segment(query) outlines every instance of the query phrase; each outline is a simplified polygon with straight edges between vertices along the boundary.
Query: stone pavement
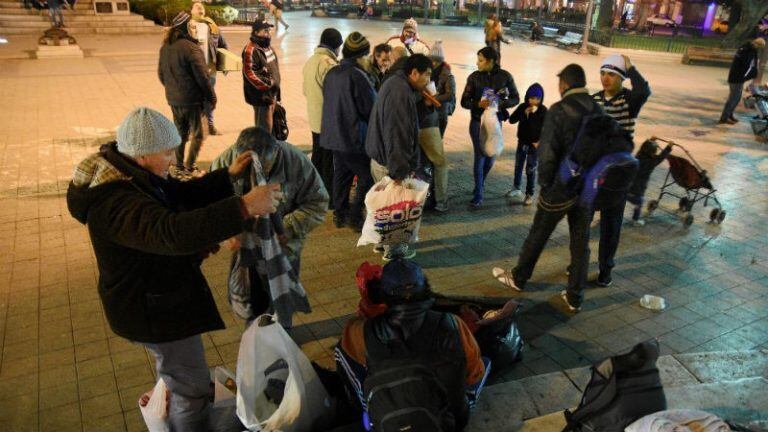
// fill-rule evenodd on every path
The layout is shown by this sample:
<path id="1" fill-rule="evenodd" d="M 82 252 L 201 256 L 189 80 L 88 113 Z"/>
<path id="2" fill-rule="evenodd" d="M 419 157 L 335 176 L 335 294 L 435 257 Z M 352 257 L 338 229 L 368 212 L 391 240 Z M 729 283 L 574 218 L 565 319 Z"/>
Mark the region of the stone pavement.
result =
<path id="1" fill-rule="evenodd" d="M 612 288 L 589 288 L 583 312 L 574 316 L 562 313 L 558 300 L 568 259 L 566 229 L 562 225 L 554 234 L 525 293 L 510 293 L 489 276 L 493 265 L 513 266 L 535 209 L 507 205 L 502 193 L 511 188 L 515 139 L 514 128 L 505 125 L 507 148 L 488 179 L 485 207 L 477 213 L 465 210 L 471 191 L 471 145 L 467 135 L 468 113 L 460 108 L 451 119 L 445 140 L 451 169 L 451 212 L 425 218 L 417 256 L 437 292 L 517 297 L 524 305 L 519 321 L 528 346 L 524 362 L 496 379 L 511 380 L 583 366 L 624 349 L 645 338 L 658 337 L 665 354 L 768 347 L 768 233 L 763 224 L 768 213 L 765 189 L 768 176 L 768 146 L 755 141 L 743 112 L 741 124 L 728 128 L 714 124 L 727 94 L 726 69 L 656 62 L 646 57 L 635 61 L 655 91 L 639 120 L 637 139 L 655 135 L 675 140 L 688 148 L 711 175 L 728 215 L 722 227 L 705 224 L 709 209 L 695 208 L 696 222 L 686 230 L 674 215 L 657 212 L 644 228 L 625 227 Z M 135 401 L 155 381 L 153 361 L 144 350 L 110 333 L 96 291 L 97 271 L 86 229 L 69 216 L 64 196 L 74 165 L 105 141 L 130 109 L 145 104 L 171 115 L 156 75 L 158 37 L 146 36 L 83 38 L 79 40 L 94 56 L 79 60 L 1 60 L 0 67 L 0 272 L 0 423 L 3 430 L 143 430 L 143 424 Z M 348 230 L 336 230 L 328 220 L 311 235 L 303 255 L 302 278 L 310 296 L 313 313 L 299 316 L 296 331 L 305 353 L 322 364 L 331 366 L 331 352 L 346 317 L 356 311 L 355 269 L 363 260 L 378 261 L 369 248 L 355 248 L 356 235 Z M 361 29 L 375 44 L 400 31 L 396 23 L 307 18 L 303 13 L 286 14 L 292 30 L 276 39 L 284 82 L 283 93 L 291 129 L 290 142 L 309 150 L 310 144 L 305 102 L 301 92 L 301 69 L 326 26 L 335 26 L 344 34 Z M 504 47 L 502 64 L 512 72 L 522 93 L 535 80 L 545 86 L 547 105 L 558 99 L 555 73 L 568 63 L 579 62 L 589 72 L 589 88 L 599 89 L 599 59 L 517 41 Z M 234 368 L 242 323 L 232 315 L 224 297 L 229 256 L 222 252 L 203 264 L 228 329 L 203 336 L 209 364 Z M 205 164 L 235 141 L 238 131 L 251 124 L 252 110 L 243 102 L 241 75 L 219 77 L 217 125 L 224 135 L 209 138 L 200 157 Z M 478 28 L 421 27 L 422 37 L 430 42 L 442 38 L 461 92 L 483 37 Z M 638 307 L 638 298 L 647 292 L 665 297 L 670 308 L 659 314 Z M 0 47 L 0 58 L 23 57 L 30 41 L 9 36 L 10 44 Z M 245 43 L 247 34 L 237 29 L 224 32 L 235 52 Z M 654 176 L 648 195 L 659 188 L 666 168 L 664 164 Z M 666 200 L 661 206 L 671 209 L 677 204 Z"/>

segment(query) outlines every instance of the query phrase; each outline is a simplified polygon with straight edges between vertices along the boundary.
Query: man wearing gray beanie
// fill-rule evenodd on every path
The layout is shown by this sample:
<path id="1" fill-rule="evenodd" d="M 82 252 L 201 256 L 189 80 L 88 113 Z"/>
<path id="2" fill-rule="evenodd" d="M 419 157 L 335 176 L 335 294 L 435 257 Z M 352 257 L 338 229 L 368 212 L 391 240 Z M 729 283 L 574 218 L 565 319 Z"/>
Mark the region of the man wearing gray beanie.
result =
<path id="1" fill-rule="evenodd" d="M 223 329 L 224 325 L 200 266 L 204 258 L 217 250 L 219 243 L 242 232 L 247 220 L 255 216 L 272 213 L 282 196 L 278 185 L 256 187 L 242 197 L 235 197 L 231 181 L 242 176 L 251 159 L 250 153 L 244 153 L 227 169 L 218 170 L 184 183 L 168 177 L 168 166 L 173 163 L 181 139 L 173 123 L 157 111 L 140 107 L 129 114 L 118 128 L 117 141 L 106 145 L 77 165 L 67 192 L 67 205 L 72 216 L 87 226 L 99 269 L 98 290 L 106 317 L 113 332 L 119 336 L 144 346 L 156 356 L 158 374 L 171 392 L 167 419 L 172 431 L 208 431 L 208 407 L 211 394 L 210 377 L 201 337 L 204 332 Z"/>

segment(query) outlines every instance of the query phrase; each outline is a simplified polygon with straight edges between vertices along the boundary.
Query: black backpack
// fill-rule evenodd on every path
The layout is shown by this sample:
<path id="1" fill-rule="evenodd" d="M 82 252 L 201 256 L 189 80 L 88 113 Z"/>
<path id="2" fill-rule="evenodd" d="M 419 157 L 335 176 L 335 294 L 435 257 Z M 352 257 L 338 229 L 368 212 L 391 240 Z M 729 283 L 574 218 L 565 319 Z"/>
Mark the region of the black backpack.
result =
<path id="1" fill-rule="evenodd" d="M 280 102 L 276 101 L 273 114 L 273 128 L 272 133 L 276 140 L 281 141 L 286 141 L 289 135 L 289 131 L 287 121 L 287 116 L 286 111 Z"/>
<path id="2" fill-rule="evenodd" d="M 584 392 L 581 402 L 575 411 L 566 410 L 564 414 L 568 424 L 563 431 L 623 432 L 625 428 L 638 419 L 653 413 L 666 410 L 667 404 L 659 373 L 656 364 L 659 354 L 659 346 L 656 339 L 637 344 L 629 353 L 608 358 L 601 363 L 592 367 L 592 376 Z"/>
<path id="3" fill-rule="evenodd" d="M 363 384 L 368 420 L 376 432 L 450 432 L 461 429 L 468 410 L 463 387 L 465 360 L 458 330 L 454 322 L 446 325 L 447 320 L 453 319 L 447 314 L 429 311 L 419 331 L 406 341 L 392 340 L 383 343 L 376 334 L 372 320 L 365 324 L 366 358 L 368 375 Z M 464 405 L 456 411 L 457 397 Z"/>
<path id="4" fill-rule="evenodd" d="M 588 112 L 586 107 L 579 104 L 571 108 L 583 115 L 579 130 L 566 155 L 559 165 L 557 179 L 571 197 L 581 196 L 580 204 L 585 207 L 591 207 L 598 194 L 603 195 L 622 193 L 629 189 L 637 172 L 639 164 L 632 154 L 633 144 L 629 136 L 611 116 L 601 111 Z"/>

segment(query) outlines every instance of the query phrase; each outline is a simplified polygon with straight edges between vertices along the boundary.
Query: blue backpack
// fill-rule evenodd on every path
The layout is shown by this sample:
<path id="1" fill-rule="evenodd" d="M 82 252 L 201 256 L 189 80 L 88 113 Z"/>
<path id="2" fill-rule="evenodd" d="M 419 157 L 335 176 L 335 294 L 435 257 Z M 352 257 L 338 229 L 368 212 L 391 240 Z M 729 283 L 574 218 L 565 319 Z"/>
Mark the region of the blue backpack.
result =
<path id="1" fill-rule="evenodd" d="M 565 157 L 559 165 L 557 179 L 570 195 L 579 197 L 579 205 L 591 209 L 598 195 L 616 195 L 627 191 L 631 186 L 639 166 L 637 159 L 632 155 L 633 145 L 629 137 L 612 117 L 602 112 L 587 112 L 585 107 L 578 105 L 577 111 L 583 114 L 580 128 Z"/>

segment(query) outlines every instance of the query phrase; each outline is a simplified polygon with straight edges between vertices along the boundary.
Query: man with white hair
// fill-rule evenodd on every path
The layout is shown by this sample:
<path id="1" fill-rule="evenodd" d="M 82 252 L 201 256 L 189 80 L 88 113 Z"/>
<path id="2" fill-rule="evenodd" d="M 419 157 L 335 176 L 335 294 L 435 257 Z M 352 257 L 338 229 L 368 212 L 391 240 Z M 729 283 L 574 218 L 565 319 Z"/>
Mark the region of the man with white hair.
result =
<path id="1" fill-rule="evenodd" d="M 212 387 L 201 334 L 225 328 L 213 296 L 200 267 L 204 258 L 218 249 L 218 243 L 243 232 L 248 219 L 275 212 L 282 197 L 279 184 L 256 187 L 242 197 L 235 196 L 232 182 L 242 176 L 251 160 L 250 152 L 242 154 L 228 169 L 217 170 L 183 183 L 168 176 L 168 169 L 182 140 L 174 124 L 159 112 L 143 107 L 131 112 L 118 128 L 116 142 L 107 144 L 78 164 L 67 192 L 67 204 L 72 217 L 87 226 L 99 270 L 98 290 L 105 315 L 113 332 L 121 337 L 144 346 L 156 356 L 158 376 L 165 382 L 170 393 L 168 420 L 171 431 L 207 431 Z M 145 394 L 140 403 L 146 405 L 148 398 Z"/>
<path id="2" fill-rule="evenodd" d="M 430 47 L 418 37 L 418 24 L 415 19 L 411 18 L 405 20 L 402 31 L 400 35 L 391 37 L 387 42 L 393 49 L 397 47 L 405 47 L 409 55 L 418 54 L 429 55 Z"/>
<path id="3" fill-rule="evenodd" d="M 610 55 L 603 63 L 600 69 L 600 76 L 603 90 L 593 95 L 593 99 L 602 106 L 606 113 L 614 118 L 629 136 L 633 139 L 636 121 L 642 108 L 651 94 L 650 86 L 630 60 L 628 56 L 622 55 Z M 595 203 L 595 208 L 601 212 L 600 225 L 600 237 L 598 257 L 599 265 L 599 274 L 595 284 L 602 287 L 606 287 L 612 284 L 611 270 L 615 265 L 614 258 L 618 247 L 626 202 L 626 193 L 622 192 L 611 195 L 599 195 Z M 631 89 L 625 88 L 623 84 L 626 78 L 630 79 Z"/>

